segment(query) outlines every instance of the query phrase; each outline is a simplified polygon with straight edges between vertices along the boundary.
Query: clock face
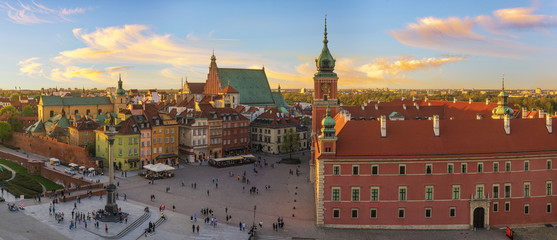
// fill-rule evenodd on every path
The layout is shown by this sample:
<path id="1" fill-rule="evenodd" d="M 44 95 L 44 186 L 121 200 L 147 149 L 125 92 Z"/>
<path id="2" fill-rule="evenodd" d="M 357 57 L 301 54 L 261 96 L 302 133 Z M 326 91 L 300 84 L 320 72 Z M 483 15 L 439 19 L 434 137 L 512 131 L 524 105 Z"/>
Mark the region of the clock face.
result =
<path id="1" fill-rule="evenodd" d="M 324 93 L 328 93 L 330 89 L 330 85 L 327 83 L 325 83 L 321 85 L 321 89 Z"/>

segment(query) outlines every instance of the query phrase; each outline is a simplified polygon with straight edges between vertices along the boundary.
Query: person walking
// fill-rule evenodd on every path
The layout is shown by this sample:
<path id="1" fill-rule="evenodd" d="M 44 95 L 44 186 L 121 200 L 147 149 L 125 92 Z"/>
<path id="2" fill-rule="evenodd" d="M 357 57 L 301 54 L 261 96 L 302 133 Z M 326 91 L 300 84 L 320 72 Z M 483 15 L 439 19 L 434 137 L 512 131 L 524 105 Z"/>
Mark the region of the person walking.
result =
<path id="1" fill-rule="evenodd" d="M 208 189 L 207 191 L 207 195 L 209 196 L 210 195 L 210 191 Z"/>
<path id="2" fill-rule="evenodd" d="M 192 232 L 195 233 L 196 227 L 194 223 L 192 226 Z"/>
<path id="3" fill-rule="evenodd" d="M 198 224 L 196 228 L 197 229 L 197 233 L 199 233 L 200 226 Z"/>
<path id="4" fill-rule="evenodd" d="M 105 232 L 108 232 L 108 227 L 106 223 L 105 226 Z"/>

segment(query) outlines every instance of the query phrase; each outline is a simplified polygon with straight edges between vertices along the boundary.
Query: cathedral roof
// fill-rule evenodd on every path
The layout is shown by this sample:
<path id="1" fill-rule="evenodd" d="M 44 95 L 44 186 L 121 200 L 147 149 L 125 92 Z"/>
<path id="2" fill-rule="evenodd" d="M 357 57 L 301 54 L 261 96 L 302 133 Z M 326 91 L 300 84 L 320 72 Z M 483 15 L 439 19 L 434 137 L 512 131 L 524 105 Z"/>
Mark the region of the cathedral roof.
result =
<path id="1" fill-rule="evenodd" d="M 253 105 L 270 105 L 274 103 L 267 77 L 263 69 L 248 69 L 226 68 L 217 68 L 218 74 L 221 84 L 222 89 L 229 84 L 232 87 L 240 93 L 240 104 Z"/>

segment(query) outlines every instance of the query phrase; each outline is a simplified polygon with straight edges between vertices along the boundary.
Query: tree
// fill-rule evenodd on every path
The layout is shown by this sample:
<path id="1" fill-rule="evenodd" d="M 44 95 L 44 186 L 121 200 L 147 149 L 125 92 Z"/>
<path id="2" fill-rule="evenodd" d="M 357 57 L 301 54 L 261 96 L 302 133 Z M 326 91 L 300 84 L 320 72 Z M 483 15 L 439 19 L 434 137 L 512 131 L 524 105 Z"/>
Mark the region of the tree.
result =
<path id="1" fill-rule="evenodd" d="M 19 112 L 14 106 L 10 105 L 9 106 L 5 106 L 0 109 L 0 116 L 7 112 L 16 113 L 14 114 L 19 114 Z"/>
<path id="2" fill-rule="evenodd" d="M 300 138 L 298 134 L 291 129 L 287 131 L 283 137 L 283 141 L 280 145 L 280 149 L 284 152 L 288 152 L 290 155 L 290 159 L 292 159 L 292 153 L 298 151 L 300 144 Z"/>
<path id="3" fill-rule="evenodd" d="M 12 131 L 12 129 L 9 123 L 5 121 L 0 121 L 0 140 L 4 141 L 5 140 L 11 137 Z"/>
<path id="4" fill-rule="evenodd" d="M 16 93 L 14 93 L 10 95 L 10 99 L 12 102 L 19 101 L 20 99 L 20 94 Z"/>
<path id="5" fill-rule="evenodd" d="M 22 115 L 25 117 L 30 117 L 35 115 L 35 112 L 32 106 L 28 105 L 26 105 L 22 110 Z"/>
<path id="6" fill-rule="evenodd" d="M 23 129 L 23 122 L 18 115 L 19 114 L 9 113 L 8 112 L 7 122 L 11 125 L 11 129 L 14 131 L 19 131 Z"/>

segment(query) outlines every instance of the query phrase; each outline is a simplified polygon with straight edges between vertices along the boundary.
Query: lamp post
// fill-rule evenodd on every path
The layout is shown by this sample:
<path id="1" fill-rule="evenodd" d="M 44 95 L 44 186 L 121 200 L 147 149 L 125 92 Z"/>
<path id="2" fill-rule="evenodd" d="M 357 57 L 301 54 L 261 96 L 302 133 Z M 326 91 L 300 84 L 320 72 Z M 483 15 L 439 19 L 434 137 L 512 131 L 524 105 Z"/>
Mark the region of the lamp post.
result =
<path id="1" fill-rule="evenodd" d="M 114 184 L 114 155 L 113 151 L 114 137 L 116 133 L 114 125 L 110 125 L 108 129 L 105 133 L 108 137 L 109 149 L 109 184 L 106 189 L 107 191 L 107 202 L 105 206 L 105 211 L 114 214 L 118 212 L 118 206 L 116 203 L 116 187 Z"/>
<path id="2" fill-rule="evenodd" d="M 252 236 L 256 235 L 255 234 L 255 230 L 256 228 L 255 221 L 256 209 L 256 205 L 254 205 L 254 215 L 253 219 L 252 232 Z"/>

